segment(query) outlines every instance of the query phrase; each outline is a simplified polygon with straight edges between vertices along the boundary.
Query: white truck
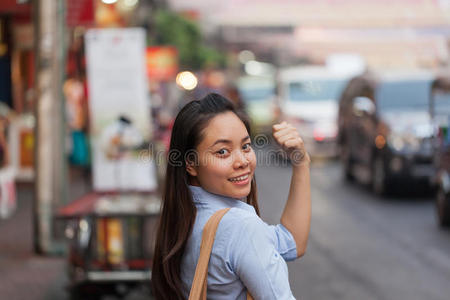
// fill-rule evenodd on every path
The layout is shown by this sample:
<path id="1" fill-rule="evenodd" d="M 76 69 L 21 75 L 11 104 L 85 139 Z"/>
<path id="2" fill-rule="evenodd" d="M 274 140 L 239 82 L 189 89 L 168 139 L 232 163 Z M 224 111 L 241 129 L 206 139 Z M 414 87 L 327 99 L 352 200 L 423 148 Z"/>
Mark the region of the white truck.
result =
<path id="1" fill-rule="evenodd" d="M 341 93 L 349 80 L 362 70 L 344 70 L 333 67 L 321 66 L 299 66 L 295 67 L 283 68 L 279 70 L 277 82 L 279 95 L 278 95 L 281 114 L 281 120 L 284 120 L 296 126 L 305 143 L 306 148 L 311 155 L 317 157 L 333 157 L 337 156 L 337 143 L 336 145 L 337 125 L 338 101 Z"/>

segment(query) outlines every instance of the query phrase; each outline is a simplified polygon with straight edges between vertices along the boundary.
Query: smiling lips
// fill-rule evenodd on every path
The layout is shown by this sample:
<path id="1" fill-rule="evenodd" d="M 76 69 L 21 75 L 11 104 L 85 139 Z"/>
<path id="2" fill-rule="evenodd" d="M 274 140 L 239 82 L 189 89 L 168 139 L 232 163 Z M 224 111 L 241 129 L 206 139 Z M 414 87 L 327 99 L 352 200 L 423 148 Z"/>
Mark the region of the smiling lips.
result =
<path id="1" fill-rule="evenodd" d="M 250 174 L 251 173 L 247 173 L 247 174 L 236 177 L 235 177 L 228 179 L 231 182 L 235 184 L 242 185 L 247 184 L 249 182 Z"/>

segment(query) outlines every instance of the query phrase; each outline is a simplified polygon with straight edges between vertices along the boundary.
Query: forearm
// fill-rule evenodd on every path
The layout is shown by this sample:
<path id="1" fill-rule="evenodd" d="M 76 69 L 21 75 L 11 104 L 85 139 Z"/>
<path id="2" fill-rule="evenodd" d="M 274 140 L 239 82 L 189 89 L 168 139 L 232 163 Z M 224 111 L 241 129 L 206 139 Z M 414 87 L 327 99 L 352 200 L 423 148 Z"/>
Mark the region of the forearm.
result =
<path id="1" fill-rule="evenodd" d="M 299 257 L 305 253 L 310 229 L 311 213 L 311 204 L 310 181 L 309 162 L 305 162 L 304 164 L 298 165 L 293 167 L 293 170 L 288 198 L 281 219 L 281 223 L 290 231 L 293 236 L 297 246 L 297 253 Z"/>

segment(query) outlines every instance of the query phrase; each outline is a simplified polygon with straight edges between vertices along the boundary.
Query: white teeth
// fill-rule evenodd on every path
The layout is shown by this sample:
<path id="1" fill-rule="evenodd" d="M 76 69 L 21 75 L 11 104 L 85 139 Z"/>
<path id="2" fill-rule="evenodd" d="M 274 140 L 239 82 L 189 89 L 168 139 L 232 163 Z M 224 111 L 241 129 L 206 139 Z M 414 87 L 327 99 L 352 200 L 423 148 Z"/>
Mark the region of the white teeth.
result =
<path id="1" fill-rule="evenodd" d="M 234 178 L 228 179 L 233 182 L 239 181 L 242 181 L 248 178 L 249 175 L 248 174 L 246 175 Z"/>

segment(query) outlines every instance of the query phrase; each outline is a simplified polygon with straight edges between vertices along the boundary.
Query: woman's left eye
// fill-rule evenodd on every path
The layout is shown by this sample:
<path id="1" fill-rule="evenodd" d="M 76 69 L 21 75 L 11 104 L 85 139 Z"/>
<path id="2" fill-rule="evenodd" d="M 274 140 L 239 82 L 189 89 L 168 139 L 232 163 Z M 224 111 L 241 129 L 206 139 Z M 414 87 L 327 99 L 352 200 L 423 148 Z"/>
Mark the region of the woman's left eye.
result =
<path id="1" fill-rule="evenodd" d="M 250 150 L 251 148 L 251 143 L 247 143 L 243 145 L 243 150 Z"/>

